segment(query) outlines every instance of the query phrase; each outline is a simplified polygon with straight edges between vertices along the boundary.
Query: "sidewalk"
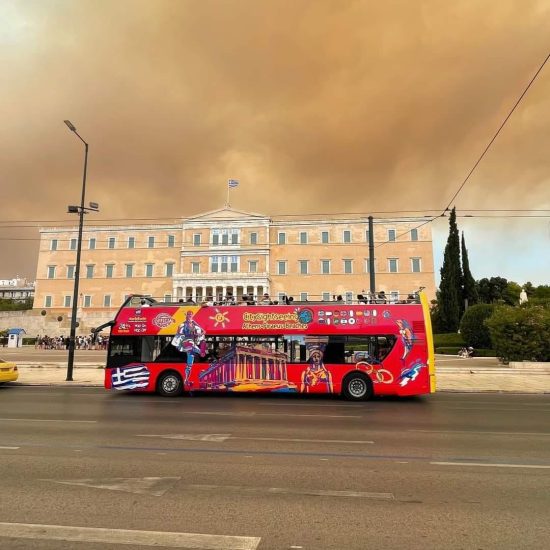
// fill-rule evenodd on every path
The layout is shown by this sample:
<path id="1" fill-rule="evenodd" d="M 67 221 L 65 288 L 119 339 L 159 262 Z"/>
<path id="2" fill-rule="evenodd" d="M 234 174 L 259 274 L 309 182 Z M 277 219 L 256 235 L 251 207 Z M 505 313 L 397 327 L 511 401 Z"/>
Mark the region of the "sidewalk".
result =
<path id="1" fill-rule="evenodd" d="M 448 370 L 444 367 L 436 371 L 436 390 L 443 392 L 502 392 L 525 393 L 550 393 L 550 374 L 526 374 L 516 371 L 506 372 L 502 369 L 495 369 L 493 373 L 484 371 L 478 374 L 474 367 L 470 373 L 467 369 L 463 372 L 454 372 L 454 368 Z M 30 365 L 19 367 L 19 380 L 13 384 L 26 385 L 59 386 L 93 386 L 102 387 L 104 382 L 104 371 L 101 365 L 92 363 L 76 364 L 73 371 L 73 382 L 66 382 L 66 363 L 54 365 L 50 362 L 48 366 Z"/>

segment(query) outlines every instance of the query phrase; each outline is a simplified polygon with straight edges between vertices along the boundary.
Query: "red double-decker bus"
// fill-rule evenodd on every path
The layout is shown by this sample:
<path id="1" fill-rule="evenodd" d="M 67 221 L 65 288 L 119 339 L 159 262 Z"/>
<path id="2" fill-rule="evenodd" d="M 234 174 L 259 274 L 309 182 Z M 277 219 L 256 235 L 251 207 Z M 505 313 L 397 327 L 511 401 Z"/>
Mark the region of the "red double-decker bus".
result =
<path id="1" fill-rule="evenodd" d="M 427 297 L 421 292 L 409 303 L 370 303 L 306 302 L 281 305 L 202 305 L 158 302 L 151 298 L 135 295 L 127 299 L 111 322 L 95 331 L 111 326 L 104 386 L 108 389 L 156 392 L 165 396 L 177 396 L 186 391 L 259 392 L 283 392 L 339 394 L 350 400 L 364 400 L 376 395 L 410 396 L 435 392 L 435 378 L 433 344 Z"/>

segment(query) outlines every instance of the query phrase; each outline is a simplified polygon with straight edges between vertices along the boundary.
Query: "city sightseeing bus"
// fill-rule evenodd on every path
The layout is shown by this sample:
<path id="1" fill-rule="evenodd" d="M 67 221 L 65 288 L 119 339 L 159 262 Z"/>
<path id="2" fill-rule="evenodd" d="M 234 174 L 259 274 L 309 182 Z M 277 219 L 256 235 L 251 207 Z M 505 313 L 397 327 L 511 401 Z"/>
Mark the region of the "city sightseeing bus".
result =
<path id="1" fill-rule="evenodd" d="M 123 304 L 112 321 L 95 330 L 111 327 L 105 376 L 105 389 L 158 392 L 164 396 L 176 396 L 186 392 L 214 391 L 221 392 L 289 392 L 311 394 L 338 394 L 350 400 L 365 400 L 375 395 L 411 396 L 435 392 L 434 353 L 428 302 L 424 294 L 419 292 L 411 303 L 369 303 L 364 299 L 357 303 L 325 302 L 303 302 L 280 305 L 199 305 L 192 303 L 163 303 L 146 296 L 132 295 Z"/>

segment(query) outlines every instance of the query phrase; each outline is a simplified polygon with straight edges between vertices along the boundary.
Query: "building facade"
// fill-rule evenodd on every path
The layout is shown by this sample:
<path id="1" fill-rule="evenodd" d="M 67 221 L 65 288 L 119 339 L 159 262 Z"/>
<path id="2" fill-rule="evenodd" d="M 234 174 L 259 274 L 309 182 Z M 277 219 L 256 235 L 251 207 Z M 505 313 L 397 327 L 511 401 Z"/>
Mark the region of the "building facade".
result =
<path id="1" fill-rule="evenodd" d="M 172 301 L 192 299 L 199 302 L 209 299 L 217 301 L 232 295 L 238 302 L 244 294 L 259 299 L 267 292 L 273 301 L 286 295 L 298 300 L 331 300 L 338 296 L 349 300 L 369 289 L 369 271 L 368 225 L 366 218 L 340 219 L 333 218 L 279 219 L 227 207 L 184 219 L 173 224 L 84 227 L 80 279 L 79 318 L 110 319 L 128 294 L 146 294 L 161 300 Z M 431 231 L 428 224 L 416 229 L 417 222 L 376 220 L 374 227 L 376 288 L 394 299 L 424 287 L 429 297 L 435 297 L 435 287 Z M 58 314 L 70 314 L 75 271 L 77 228 L 50 228 L 42 228 L 36 280 L 35 308 Z"/>
<path id="2" fill-rule="evenodd" d="M 35 283 L 27 281 L 27 279 L 21 278 L 13 278 L 15 279 L 0 280 L 0 299 L 7 299 L 19 302 L 24 302 L 27 300 L 33 300 L 35 289 Z"/>

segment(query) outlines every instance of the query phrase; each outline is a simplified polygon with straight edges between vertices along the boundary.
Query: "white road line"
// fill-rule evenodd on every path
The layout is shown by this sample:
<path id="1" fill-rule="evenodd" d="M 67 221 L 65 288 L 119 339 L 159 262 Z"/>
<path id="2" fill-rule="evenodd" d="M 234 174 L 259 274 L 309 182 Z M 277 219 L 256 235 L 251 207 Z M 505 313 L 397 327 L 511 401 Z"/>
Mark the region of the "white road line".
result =
<path id="1" fill-rule="evenodd" d="M 516 411 L 531 412 L 529 413 L 535 412 L 531 409 L 521 408 L 505 408 L 483 407 L 442 407 L 448 410 L 455 410 L 474 411 L 497 412 L 495 411 L 502 412 L 511 412 Z M 550 409 L 537 409 L 536 411 L 537 413 L 544 412 L 550 412 Z"/>
<path id="2" fill-rule="evenodd" d="M 155 496 L 162 496 L 176 484 L 182 478 L 178 477 L 145 477 L 141 478 L 111 478 L 59 480 L 47 479 L 41 480 L 61 484 L 79 486 L 92 488 L 126 492 L 137 494 L 149 494 Z"/>
<path id="3" fill-rule="evenodd" d="M 41 419 L 19 418 L 0 418 L 0 421 L 10 421 L 33 422 L 51 422 L 74 423 L 97 423 L 97 421 L 89 420 L 75 420 L 53 419 Z"/>
<path id="4" fill-rule="evenodd" d="M 428 433 L 453 434 L 468 435 L 468 434 L 483 435 L 502 435 L 506 436 L 510 435 L 529 436 L 550 436 L 550 433 L 540 432 L 510 432 L 488 431 L 478 431 L 456 430 L 432 430 L 410 429 L 409 432 Z"/>
<path id="5" fill-rule="evenodd" d="M 155 531 L 146 531 L 49 525 L 12 523 L 0 523 L 0 537 L 6 537 L 39 540 L 64 540 L 68 541 L 139 546 L 148 546 L 208 550 L 255 550 L 258 546 L 261 539 L 257 537 L 247 537 L 171 532 Z"/>
<path id="6" fill-rule="evenodd" d="M 331 490 L 309 489 L 301 489 L 270 487 L 230 486 L 232 485 L 212 485 L 193 484 L 185 486 L 190 489 L 210 491 L 229 491 L 241 493 L 270 494 L 297 495 L 338 497 L 353 498 L 359 498 L 383 500 L 394 500 L 393 493 L 366 492 L 346 490 Z"/>
<path id="7" fill-rule="evenodd" d="M 512 468 L 544 469 L 550 469 L 550 465 L 532 465 L 510 464 L 488 463 L 459 462 L 429 462 L 433 465 L 456 466 L 466 466 L 489 467 Z"/>
<path id="8" fill-rule="evenodd" d="M 0 446 L 0 450 L 16 450 L 20 449 L 20 447 L 10 446 Z"/>
<path id="9" fill-rule="evenodd" d="M 257 416 L 296 417 L 306 417 L 329 418 L 361 418 L 361 415 L 335 415 L 315 414 L 281 413 L 267 413 L 245 412 L 222 412 L 200 411 L 184 411 L 185 414 L 211 415 L 218 416 L 226 416 L 249 417 Z"/>
<path id="10" fill-rule="evenodd" d="M 138 434 L 137 437 L 148 437 L 165 439 L 178 440 L 200 441 L 217 442 L 223 442 L 229 440 L 265 441 L 282 442 L 319 443 L 354 444 L 374 444 L 374 441 L 368 440 L 345 440 L 323 439 L 289 438 L 263 437 L 245 437 L 233 436 L 230 434 L 147 434 Z"/>

